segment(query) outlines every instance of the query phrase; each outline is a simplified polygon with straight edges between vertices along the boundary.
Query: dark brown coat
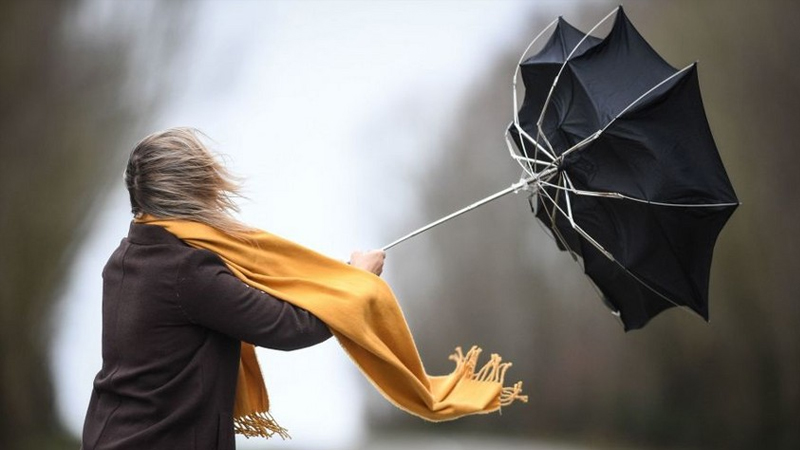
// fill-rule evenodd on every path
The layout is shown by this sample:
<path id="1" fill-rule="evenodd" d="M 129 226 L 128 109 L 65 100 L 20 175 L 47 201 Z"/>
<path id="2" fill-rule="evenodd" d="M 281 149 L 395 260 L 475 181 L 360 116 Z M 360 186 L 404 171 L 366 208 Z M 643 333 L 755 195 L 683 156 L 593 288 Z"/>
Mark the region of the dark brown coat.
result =
<path id="1" fill-rule="evenodd" d="M 232 414 L 241 340 L 272 349 L 291 350 L 314 345 L 331 337 L 329 329 L 310 313 L 248 286 L 231 274 L 218 256 L 208 251 L 191 248 L 162 228 L 150 225 L 132 224 L 129 233 L 107 262 L 103 272 L 103 326 L 102 343 L 103 365 L 96 378 L 84 426 L 83 450 L 120 449 L 142 450 L 211 449 L 235 449 Z"/>

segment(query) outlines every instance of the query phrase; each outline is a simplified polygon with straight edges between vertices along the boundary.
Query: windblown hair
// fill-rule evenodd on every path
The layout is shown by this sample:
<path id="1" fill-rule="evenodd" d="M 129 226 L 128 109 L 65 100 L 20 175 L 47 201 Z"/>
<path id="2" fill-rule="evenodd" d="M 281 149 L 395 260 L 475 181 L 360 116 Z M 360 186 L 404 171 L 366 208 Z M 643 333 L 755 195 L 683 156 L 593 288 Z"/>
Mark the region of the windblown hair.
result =
<path id="1" fill-rule="evenodd" d="M 214 156 L 200 139 L 201 133 L 194 128 L 170 128 L 150 135 L 140 141 L 131 153 L 124 176 L 134 217 L 138 218 L 146 214 L 165 219 L 181 219 L 204 223 L 234 236 L 240 237 L 251 229 L 231 216 L 239 209 L 233 199 L 241 197 L 239 182 Z"/>

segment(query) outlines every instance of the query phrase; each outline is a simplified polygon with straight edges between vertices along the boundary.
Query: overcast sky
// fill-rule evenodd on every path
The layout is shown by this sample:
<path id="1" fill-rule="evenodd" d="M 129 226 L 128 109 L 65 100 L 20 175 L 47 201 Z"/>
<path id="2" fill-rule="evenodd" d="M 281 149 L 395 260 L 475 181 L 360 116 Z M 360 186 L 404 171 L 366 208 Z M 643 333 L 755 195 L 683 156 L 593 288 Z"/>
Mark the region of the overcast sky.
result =
<path id="1" fill-rule="evenodd" d="M 233 172 L 244 176 L 248 200 L 241 204 L 243 220 L 343 260 L 351 250 L 380 247 L 397 236 L 386 236 L 385 225 L 404 210 L 414 210 L 413 187 L 406 185 L 409 175 L 431 161 L 431 147 L 448 123 L 448 119 L 467 94 L 466 89 L 488 71 L 502 53 L 521 50 L 538 31 L 529 26 L 538 12 L 546 21 L 572 10 L 562 3 L 557 11 L 546 2 L 500 1 L 402 1 L 346 2 L 324 1 L 270 2 L 248 1 L 191 3 L 199 9 L 181 61 L 185 66 L 180 84 L 155 122 L 153 130 L 182 125 L 197 127 L 210 136 Z M 368 386 L 333 339 L 322 345 L 293 353 L 259 350 L 274 414 L 295 438 L 285 443 L 270 442 L 272 448 L 349 448 L 365 435 L 363 397 Z M 53 357 L 59 409 L 70 431 L 79 436 L 94 377 L 100 368 L 101 287 L 100 273 L 105 261 L 127 231 L 130 215 L 122 179 L 111 191 L 71 271 L 58 320 L 59 330 Z M 94 23 L 93 8 L 86 8 L 84 25 Z M 98 0 L 88 3 L 114 9 L 114 2 Z M 405 262 L 390 259 L 386 271 Z M 505 146 L 498 129 L 498 148 Z M 255 443 L 241 441 L 243 449 Z"/>

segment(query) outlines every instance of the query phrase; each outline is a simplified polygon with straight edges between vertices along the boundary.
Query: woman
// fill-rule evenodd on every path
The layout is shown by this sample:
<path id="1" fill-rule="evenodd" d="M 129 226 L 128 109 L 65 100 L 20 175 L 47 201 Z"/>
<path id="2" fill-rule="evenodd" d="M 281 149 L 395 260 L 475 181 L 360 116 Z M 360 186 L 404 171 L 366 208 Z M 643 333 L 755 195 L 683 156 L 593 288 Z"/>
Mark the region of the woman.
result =
<path id="1" fill-rule="evenodd" d="M 327 326 L 310 313 L 245 284 L 232 274 L 216 253 L 190 247 L 162 227 L 133 221 L 128 235 L 111 256 L 103 271 L 103 366 L 96 378 L 84 426 L 82 449 L 234 449 L 233 415 L 241 341 L 272 349 L 295 350 L 323 342 L 332 335 Z M 131 154 L 124 176 L 135 220 L 144 217 L 187 220 L 203 223 L 246 241 L 249 228 L 231 217 L 238 186 L 190 128 L 175 128 L 150 135 L 137 144 Z M 350 264 L 378 275 L 382 272 L 384 253 L 380 251 L 352 253 Z"/>

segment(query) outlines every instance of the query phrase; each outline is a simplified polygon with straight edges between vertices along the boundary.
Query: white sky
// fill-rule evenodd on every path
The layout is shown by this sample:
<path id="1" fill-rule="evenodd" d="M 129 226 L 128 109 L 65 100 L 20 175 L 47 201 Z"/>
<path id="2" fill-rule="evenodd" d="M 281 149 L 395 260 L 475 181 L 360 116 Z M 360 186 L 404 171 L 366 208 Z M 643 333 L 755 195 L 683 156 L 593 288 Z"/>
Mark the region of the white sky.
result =
<path id="1" fill-rule="evenodd" d="M 538 30 L 528 29 L 536 10 L 546 2 L 500 1 L 376 1 L 346 2 L 324 1 L 269 2 L 247 1 L 191 3 L 199 8 L 186 53 L 181 57 L 180 88 L 172 94 L 153 130 L 180 125 L 197 126 L 215 141 L 216 150 L 229 156 L 228 163 L 233 172 L 245 176 L 248 200 L 241 205 L 243 220 L 344 260 L 352 249 L 380 247 L 393 238 L 381 230 L 394 218 L 414 207 L 412 187 L 407 185 L 408 175 L 431 161 L 431 147 L 467 94 L 465 90 L 491 68 L 501 53 L 521 50 Z M 260 350 L 259 356 L 271 395 L 273 413 L 295 438 L 289 442 L 269 442 L 273 448 L 351 448 L 365 436 L 363 392 L 367 385 L 333 339 L 322 345 L 293 353 Z M 121 182 L 112 189 L 91 234 L 74 263 L 63 298 L 53 359 L 59 410 L 70 431 L 79 436 L 95 373 L 100 369 L 101 286 L 99 274 L 107 258 L 126 233 L 130 217 L 126 194 Z M 557 13 L 549 4 L 542 12 L 546 20 L 573 10 L 562 3 Z M 265 443 L 240 440 L 241 448 L 265 447 Z M 117 6 L 105 0 L 97 0 L 106 9 Z M 405 264 L 390 257 L 386 264 Z M 504 146 L 498 129 L 498 149 Z"/>

